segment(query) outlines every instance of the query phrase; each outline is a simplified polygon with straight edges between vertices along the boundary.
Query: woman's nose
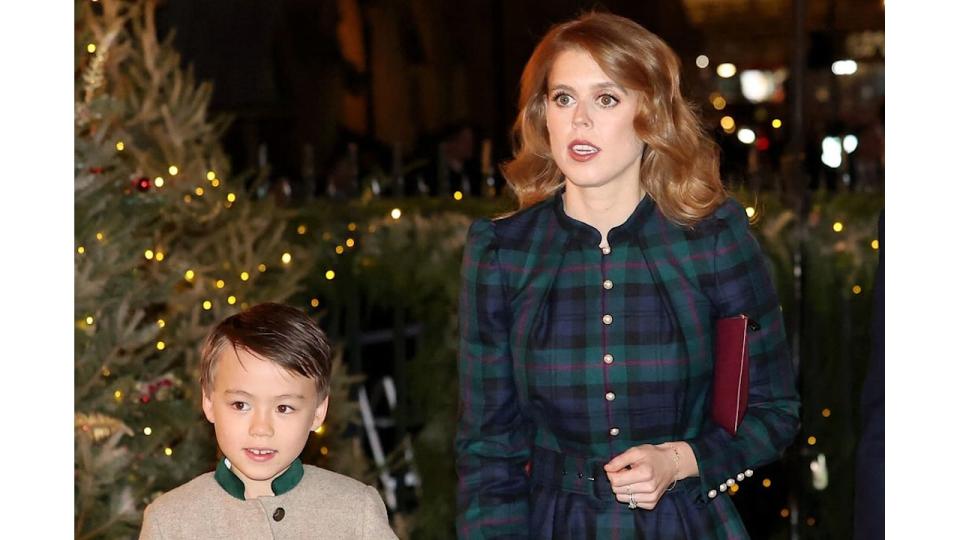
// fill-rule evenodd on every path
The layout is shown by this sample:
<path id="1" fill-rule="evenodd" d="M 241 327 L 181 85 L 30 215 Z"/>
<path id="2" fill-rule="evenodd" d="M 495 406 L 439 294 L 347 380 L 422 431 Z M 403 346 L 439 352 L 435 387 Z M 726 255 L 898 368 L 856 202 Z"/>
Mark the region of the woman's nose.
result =
<path id="1" fill-rule="evenodd" d="M 578 103 L 575 108 L 573 118 L 573 123 L 575 127 L 590 127 L 591 123 L 591 119 L 588 112 L 587 107 L 583 105 Z"/>

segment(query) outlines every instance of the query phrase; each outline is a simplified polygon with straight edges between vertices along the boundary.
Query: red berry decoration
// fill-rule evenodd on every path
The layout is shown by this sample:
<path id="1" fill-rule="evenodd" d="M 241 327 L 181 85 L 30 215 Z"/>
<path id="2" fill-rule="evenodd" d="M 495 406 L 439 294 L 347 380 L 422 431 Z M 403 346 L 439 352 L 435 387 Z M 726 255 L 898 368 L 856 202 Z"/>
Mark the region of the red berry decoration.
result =
<path id="1" fill-rule="evenodd" d="M 139 191 L 144 192 L 148 191 L 150 187 L 150 182 L 149 178 L 145 177 L 141 177 L 137 179 L 136 178 L 135 183 L 136 187 Z"/>
<path id="2" fill-rule="evenodd" d="M 101 167 L 90 167 L 88 172 L 95 174 L 99 174 L 103 173 L 104 169 Z"/>

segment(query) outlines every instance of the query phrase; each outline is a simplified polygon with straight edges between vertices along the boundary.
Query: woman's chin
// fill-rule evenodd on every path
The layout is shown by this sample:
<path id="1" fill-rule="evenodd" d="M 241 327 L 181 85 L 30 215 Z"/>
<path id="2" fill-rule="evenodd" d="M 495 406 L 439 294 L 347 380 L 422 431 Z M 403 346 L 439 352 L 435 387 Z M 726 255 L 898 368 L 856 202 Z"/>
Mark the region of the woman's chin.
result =
<path id="1" fill-rule="evenodd" d="M 564 173 L 564 177 L 568 188 L 573 188 L 584 189 L 602 186 L 607 183 L 608 179 L 591 175 L 585 175 L 575 172 L 574 175 Z"/>

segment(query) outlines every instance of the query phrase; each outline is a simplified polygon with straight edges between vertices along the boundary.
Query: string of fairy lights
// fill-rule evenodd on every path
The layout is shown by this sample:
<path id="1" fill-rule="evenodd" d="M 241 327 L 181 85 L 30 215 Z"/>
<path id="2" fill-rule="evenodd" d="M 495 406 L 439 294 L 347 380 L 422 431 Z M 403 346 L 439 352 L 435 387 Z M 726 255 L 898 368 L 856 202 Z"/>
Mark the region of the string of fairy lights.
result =
<path id="1" fill-rule="evenodd" d="M 166 255 L 162 247 L 144 248 L 143 255 L 145 260 L 161 263 L 165 260 Z M 352 235 L 335 247 L 335 253 L 339 255 L 357 246 L 357 241 Z M 211 188 L 217 189 L 224 183 L 212 169 L 205 174 Z M 184 281 L 191 284 L 196 284 L 200 278 L 197 271 L 188 267 L 183 274 Z M 94 329 L 96 324 L 95 317 L 91 314 L 83 317 L 81 323 L 90 329 Z M 228 210 L 237 200 L 236 193 L 228 192 L 223 204 Z M 284 251 L 280 257 L 280 263 L 285 266 L 293 263 L 293 255 L 288 251 Z M 220 290 L 227 288 L 227 280 L 215 277 L 211 281 L 215 289 Z M 113 391 L 113 399 L 119 404 L 123 403 L 126 396 L 122 389 L 118 388 Z M 156 176 L 152 183 L 155 188 L 162 189 L 167 183 L 163 176 Z M 238 275 L 241 282 L 249 282 L 252 277 L 252 271 L 242 270 Z M 142 192 L 150 188 L 149 180 L 142 178 L 137 181 L 137 186 Z M 180 172 L 180 168 L 176 165 L 170 164 L 167 170 L 169 177 L 176 177 Z M 214 308 L 213 300 L 208 298 L 201 301 L 202 310 L 208 311 Z M 388 215 L 394 220 L 399 220 L 402 216 L 401 208 L 393 208 Z M 160 351 L 167 349 L 167 342 L 159 338 L 155 343 L 155 350 Z M 175 449 L 168 445 L 164 445 L 162 451 L 165 456 L 172 457 Z M 124 141 L 119 140 L 114 145 L 117 152 L 123 152 L 127 149 Z M 97 243 L 103 243 L 107 240 L 105 232 L 96 232 L 95 237 Z M 299 224 L 296 230 L 299 235 L 305 235 L 309 232 L 306 224 Z M 202 186 L 197 186 L 192 193 L 198 197 L 202 197 L 207 193 Z M 327 280 L 334 280 L 337 273 L 332 269 L 327 269 L 324 274 Z M 84 256 L 88 251 L 87 246 L 81 244 L 77 246 L 77 255 Z M 102 366 L 101 374 L 105 379 L 113 375 L 108 366 Z M 226 297 L 227 304 L 234 305 L 238 302 L 236 295 L 231 294 Z M 268 270 L 268 265 L 262 262 L 257 266 L 256 271 L 262 274 Z M 141 432 L 148 437 L 154 433 L 152 426 L 144 426 Z M 350 222 L 347 228 L 354 236 L 358 228 L 356 222 Z M 321 438 L 325 433 L 325 426 L 321 425 L 314 433 Z M 330 450 L 326 445 L 320 448 L 321 455 L 328 456 Z M 165 327 L 167 322 L 161 318 L 155 322 L 160 329 Z M 189 192 L 183 199 L 185 204 L 191 203 L 193 199 Z M 313 298 L 310 303 L 313 308 L 319 307 L 319 299 Z M 453 196 L 455 200 L 462 200 L 462 194 L 458 191 Z M 376 230 L 376 226 L 371 224 L 368 229 L 371 233 Z M 328 240 L 333 237 L 329 233 L 324 233 L 324 239 Z M 241 303 L 241 308 L 247 308 L 247 303 Z M 90 425 L 83 428 L 89 429 Z"/>

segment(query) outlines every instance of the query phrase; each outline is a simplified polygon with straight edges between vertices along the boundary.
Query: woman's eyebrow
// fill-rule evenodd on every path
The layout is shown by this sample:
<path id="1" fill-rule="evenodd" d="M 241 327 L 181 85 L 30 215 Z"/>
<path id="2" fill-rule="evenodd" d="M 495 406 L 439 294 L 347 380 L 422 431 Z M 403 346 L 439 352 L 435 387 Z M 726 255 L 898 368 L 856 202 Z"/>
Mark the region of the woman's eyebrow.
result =
<path id="1" fill-rule="evenodd" d="M 625 89 L 620 85 L 611 81 L 596 83 L 590 87 L 592 90 L 615 89 L 625 93 Z M 549 87 L 548 90 L 551 92 L 562 89 L 567 91 L 574 92 L 573 88 L 565 84 L 557 84 Z"/>

